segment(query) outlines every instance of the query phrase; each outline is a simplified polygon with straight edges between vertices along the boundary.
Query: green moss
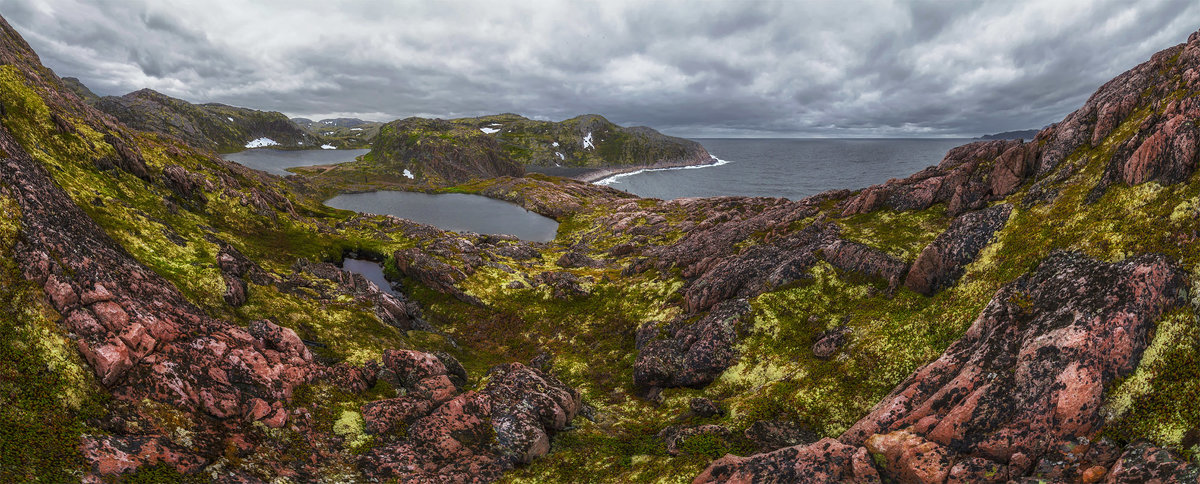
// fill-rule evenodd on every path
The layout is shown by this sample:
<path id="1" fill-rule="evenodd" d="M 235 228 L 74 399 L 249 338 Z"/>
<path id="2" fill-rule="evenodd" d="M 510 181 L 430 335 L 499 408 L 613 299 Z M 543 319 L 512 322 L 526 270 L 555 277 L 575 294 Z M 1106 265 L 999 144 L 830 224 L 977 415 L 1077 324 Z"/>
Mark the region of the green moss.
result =
<path id="1" fill-rule="evenodd" d="M 1109 422 L 1104 434 L 1124 444 L 1144 437 L 1159 445 L 1174 447 L 1191 456 L 1196 450 L 1180 448 L 1184 436 L 1189 430 L 1200 428 L 1200 406 L 1181 402 L 1192 402 L 1200 392 L 1200 358 L 1195 350 L 1200 344 L 1200 326 L 1193 311 L 1189 308 L 1174 311 L 1158 323 L 1155 336 L 1134 373 L 1111 386 L 1104 409 Z"/>
<path id="2" fill-rule="evenodd" d="M 948 227 L 951 219 L 946 213 L 944 205 L 939 204 L 926 210 L 898 212 L 890 209 L 883 209 L 838 220 L 843 229 L 843 238 L 876 248 L 902 261 L 913 261 L 928 244 Z"/>
<path id="3" fill-rule="evenodd" d="M 24 279 L 13 258 L 12 250 L 19 233 L 21 216 L 19 207 L 12 198 L 0 195 L 0 482 L 68 482 L 78 480 L 86 465 L 78 451 L 81 435 L 94 432 L 85 422 L 103 414 L 103 398 L 89 368 L 82 362 L 74 345 L 56 324 L 59 317 L 47 303 L 40 289 Z"/>

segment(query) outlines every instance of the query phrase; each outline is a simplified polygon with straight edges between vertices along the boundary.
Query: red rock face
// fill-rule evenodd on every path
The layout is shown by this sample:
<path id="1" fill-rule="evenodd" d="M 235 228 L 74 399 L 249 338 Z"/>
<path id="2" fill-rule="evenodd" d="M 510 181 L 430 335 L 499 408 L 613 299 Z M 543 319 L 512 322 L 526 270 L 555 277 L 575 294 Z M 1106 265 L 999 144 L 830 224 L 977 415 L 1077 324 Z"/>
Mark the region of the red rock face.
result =
<path id="1" fill-rule="evenodd" d="M 1167 309 L 1183 303 L 1186 285 L 1183 273 L 1163 258 L 1147 255 L 1112 264 L 1095 261 L 1074 253 L 1054 253 L 1032 273 L 999 290 L 966 334 L 938 359 L 916 372 L 838 439 L 846 447 L 795 447 L 745 458 L 727 457 L 712 464 L 696 482 L 725 479 L 748 482 L 771 478 L 796 466 L 828 480 L 860 478 L 846 470 L 847 455 L 867 450 L 883 459 L 885 475 L 900 482 L 987 482 L 1029 475 L 1044 455 L 1045 471 L 1076 479 L 1096 466 L 1106 469 L 1114 460 L 1096 443 L 1072 451 L 1076 442 L 1101 430 L 1104 417 L 1100 413 L 1104 388 L 1116 379 L 1129 375 L 1140 359 L 1156 322 Z M 1200 475 L 1200 470 L 1177 461 L 1167 453 L 1145 453 L 1130 457 L 1111 471 L 1114 476 Z M 1110 482 L 1143 482 L 1132 478 Z"/>
<path id="2" fill-rule="evenodd" d="M 564 429 L 579 411 L 581 403 L 579 394 L 553 377 L 537 370 L 516 363 L 494 367 L 489 372 L 489 382 L 482 392 L 467 392 L 438 405 L 427 415 L 415 420 L 408 429 L 406 439 L 387 447 L 373 450 L 362 457 L 359 468 L 372 479 L 398 479 L 403 482 L 487 482 L 497 479 L 504 471 L 546 454 L 550 449 L 549 435 Z"/>
<path id="3" fill-rule="evenodd" d="M 770 453 L 747 457 L 726 456 L 713 462 L 707 469 L 693 480 L 693 484 L 712 483 L 746 484 L 768 482 L 785 483 L 809 483 L 813 484 L 839 482 L 854 483 L 880 483 L 880 477 L 865 448 L 846 445 L 832 439 L 824 439 L 810 445 L 784 448 Z"/>
<path id="4" fill-rule="evenodd" d="M 936 361 L 920 370 L 841 437 L 842 442 L 861 443 L 871 435 L 907 428 L 955 451 L 1007 462 L 1013 454 L 1040 455 L 1054 442 L 1073 439 L 1097 429 L 1102 419 L 1099 412 L 1104 385 L 1132 370 L 1145 347 L 1151 327 L 1165 309 L 1176 304 L 1184 282 L 1180 272 L 1162 259 L 1146 256 L 1117 264 L 1098 263 L 1076 255 L 1059 253 L 1048 258 L 1035 273 L 1001 289 L 962 339 Z"/>

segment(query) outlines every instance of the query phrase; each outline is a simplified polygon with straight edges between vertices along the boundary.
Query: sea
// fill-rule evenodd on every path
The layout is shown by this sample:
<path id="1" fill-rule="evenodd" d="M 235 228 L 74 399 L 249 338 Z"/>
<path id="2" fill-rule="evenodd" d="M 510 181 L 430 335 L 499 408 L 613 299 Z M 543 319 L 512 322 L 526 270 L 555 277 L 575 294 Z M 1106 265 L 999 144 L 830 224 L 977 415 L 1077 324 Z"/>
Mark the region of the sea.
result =
<path id="1" fill-rule="evenodd" d="M 779 197 L 796 200 L 833 189 L 857 189 L 885 182 L 889 179 L 906 177 L 929 166 L 938 164 L 949 149 L 974 141 L 960 138 L 851 139 L 707 138 L 697 140 L 719 161 L 707 166 L 644 170 L 610 177 L 597 182 L 647 198 L 671 199 L 689 197 L 742 196 Z"/>

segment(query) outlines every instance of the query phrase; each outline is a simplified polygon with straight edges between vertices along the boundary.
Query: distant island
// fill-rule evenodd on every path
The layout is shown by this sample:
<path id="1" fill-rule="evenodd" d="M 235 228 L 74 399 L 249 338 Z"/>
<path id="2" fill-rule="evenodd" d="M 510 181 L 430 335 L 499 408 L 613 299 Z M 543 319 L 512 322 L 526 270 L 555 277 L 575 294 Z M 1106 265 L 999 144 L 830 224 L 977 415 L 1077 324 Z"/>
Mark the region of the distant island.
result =
<path id="1" fill-rule="evenodd" d="M 1034 139 L 1040 130 L 1038 129 L 1025 130 L 1009 131 L 993 134 L 984 135 L 975 139 L 988 140 L 1019 139 Z"/>

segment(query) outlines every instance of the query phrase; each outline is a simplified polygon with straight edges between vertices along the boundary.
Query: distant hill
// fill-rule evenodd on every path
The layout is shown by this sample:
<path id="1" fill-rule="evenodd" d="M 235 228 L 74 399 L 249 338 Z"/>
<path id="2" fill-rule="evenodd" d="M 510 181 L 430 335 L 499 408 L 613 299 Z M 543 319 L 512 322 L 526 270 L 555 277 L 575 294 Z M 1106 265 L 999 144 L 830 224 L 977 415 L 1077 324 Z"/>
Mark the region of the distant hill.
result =
<path id="1" fill-rule="evenodd" d="M 702 164 L 710 162 L 711 156 L 698 142 L 669 136 L 647 127 L 621 127 L 596 114 L 588 114 L 558 122 L 532 120 L 516 114 L 500 114 L 473 118 L 461 118 L 450 121 L 456 125 L 469 127 L 494 136 L 508 155 L 521 164 L 528 166 L 601 167 L 655 165 L 661 166 Z"/>
<path id="2" fill-rule="evenodd" d="M 585 115 L 558 122 L 532 120 L 515 114 L 500 114 L 488 116 L 448 120 L 413 117 L 384 124 L 371 144 L 371 151 L 359 161 L 345 164 L 323 174 L 328 177 L 352 178 L 365 176 L 378 180 L 434 186 L 459 184 L 469 180 L 502 176 L 521 176 L 526 167 L 625 168 L 644 166 L 668 167 L 709 163 L 713 158 L 698 142 L 667 136 L 647 127 L 621 127 L 598 115 Z M 330 130 L 348 128 L 325 128 L 334 124 L 317 122 L 317 132 L 324 136 Z"/>
<path id="3" fill-rule="evenodd" d="M 356 118 L 342 118 L 324 119 L 317 121 L 305 118 L 293 118 L 292 122 L 321 138 L 331 145 L 344 149 L 357 148 L 369 148 L 383 123 L 363 120 Z"/>
<path id="4" fill-rule="evenodd" d="M 269 147 L 285 149 L 304 149 L 318 147 L 325 143 L 320 137 L 305 130 L 281 113 L 255 110 L 214 103 L 206 104 L 194 104 L 147 89 L 120 96 L 107 96 L 93 99 L 90 103 L 97 108 L 115 117 L 130 127 L 176 137 L 193 146 L 225 153 L 260 147 Z"/>
<path id="5" fill-rule="evenodd" d="M 1040 130 L 1036 129 L 1031 129 L 1029 130 L 1023 130 L 1002 132 L 1000 133 L 984 135 L 976 139 L 987 140 L 1019 139 L 1027 139 L 1025 140 L 1034 139 Z"/>

